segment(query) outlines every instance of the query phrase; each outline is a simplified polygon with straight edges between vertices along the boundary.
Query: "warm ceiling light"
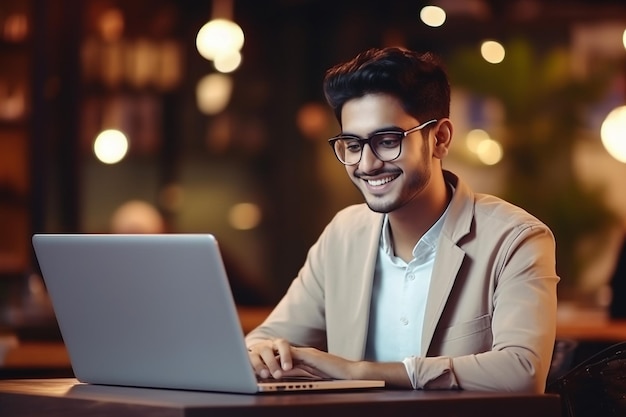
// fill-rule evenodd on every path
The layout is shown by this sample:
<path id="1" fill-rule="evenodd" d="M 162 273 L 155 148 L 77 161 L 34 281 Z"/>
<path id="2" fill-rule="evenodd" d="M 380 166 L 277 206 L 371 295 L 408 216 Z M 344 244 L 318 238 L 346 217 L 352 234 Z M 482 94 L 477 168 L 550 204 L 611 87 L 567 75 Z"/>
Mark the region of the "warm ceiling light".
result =
<path id="1" fill-rule="evenodd" d="M 234 22 L 227 19 L 214 19 L 205 24 L 199 31 L 196 38 L 196 45 L 200 55 L 209 60 L 213 60 L 217 57 L 224 54 L 230 54 L 235 51 L 240 51 L 244 43 L 244 35 L 241 27 Z"/>

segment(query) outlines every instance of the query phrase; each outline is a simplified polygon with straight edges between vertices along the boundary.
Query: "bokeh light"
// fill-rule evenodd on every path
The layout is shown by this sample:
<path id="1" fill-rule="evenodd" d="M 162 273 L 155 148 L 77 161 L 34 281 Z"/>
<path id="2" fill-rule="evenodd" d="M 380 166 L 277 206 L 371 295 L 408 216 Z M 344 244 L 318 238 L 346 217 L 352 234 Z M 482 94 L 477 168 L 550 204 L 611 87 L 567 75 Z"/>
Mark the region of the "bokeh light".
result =
<path id="1" fill-rule="evenodd" d="M 232 52 L 221 54 L 216 56 L 213 63 L 216 70 L 222 73 L 230 73 L 236 70 L 240 65 L 242 61 L 242 57 L 239 51 L 230 51 Z"/>
<path id="2" fill-rule="evenodd" d="M 198 83 L 196 89 L 196 98 L 198 107 L 201 112 L 208 115 L 214 115 L 219 113 L 225 109 L 229 102 L 232 93 L 233 85 L 232 79 L 228 76 L 223 74 L 215 73 L 204 76 Z"/>
<path id="3" fill-rule="evenodd" d="M 6 17 L 2 31 L 3 38 L 8 41 L 16 42 L 20 42 L 26 39 L 28 35 L 29 29 L 29 24 L 28 19 L 26 15 L 22 13 L 16 13 L 10 15 Z"/>
<path id="4" fill-rule="evenodd" d="M 446 15 L 445 11 L 441 8 L 436 6 L 426 6 L 421 9 L 420 13 L 420 17 L 423 22 L 427 25 L 433 27 L 439 27 L 443 25 L 446 19 Z"/>
<path id="5" fill-rule="evenodd" d="M 230 210 L 228 215 L 229 223 L 235 230 L 248 230 L 253 229 L 258 226 L 262 217 L 260 208 L 256 204 L 250 203 L 240 203 L 234 205 Z"/>
<path id="6" fill-rule="evenodd" d="M 104 12 L 100 17 L 98 21 L 98 27 L 100 35 L 106 42 L 114 42 L 120 40 L 123 34 L 125 25 L 124 15 L 119 9 L 111 8 Z"/>
<path id="7" fill-rule="evenodd" d="M 485 131 L 481 129 L 476 129 L 469 131 L 466 137 L 466 147 L 473 153 L 478 153 L 478 148 L 481 142 L 485 140 L 489 140 L 490 138 L 489 134 Z"/>
<path id="8" fill-rule="evenodd" d="M 201 56 L 209 60 L 214 60 L 218 57 L 225 54 L 230 54 L 234 51 L 240 51 L 244 43 L 244 33 L 240 26 L 230 20 L 224 19 L 213 19 L 204 25 L 199 31 L 196 38 L 196 47 Z"/>
<path id="9" fill-rule="evenodd" d="M 320 103 L 316 102 L 311 102 L 303 105 L 297 112 L 296 123 L 301 133 L 306 137 L 310 139 L 317 139 L 325 134 L 327 127 L 330 123 L 326 107 Z"/>
<path id="10" fill-rule="evenodd" d="M 129 147 L 127 138 L 121 131 L 113 129 L 109 129 L 101 132 L 95 139 L 93 148 L 96 156 L 100 161 L 106 164 L 114 164 L 122 160 L 125 156 Z"/>
<path id="11" fill-rule="evenodd" d="M 489 134 L 485 130 L 479 129 L 473 129 L 466 135 L 465 142 L 466 146 L 478 159 L 482 163 L 486 165 L 494 165 L 501 161 L 503 154 L 503 148 L 499 142 L 491 138 Z"/>
<path id="12" fill-rule="evenodd" d="M 501 145 L 496 141 L 492 139 L 488 139 L 480 142 L 477 149 L 477 155 L 480 161 L 486 165 L 494 165 L 501 161 L 503 155 L 503 151 Z"/>
<path id="13" fill-rule="evenodd" d="M 500 63 L 504 60 L 505 54 L 505 50 L 503 46 L 498 42 L 490 40 L 482 43 L 481 48 L 481 54 L 484 59 L 488 62 L 494 64 Z"/>
<path id="14" fill-rule="evenodd" d="M 614 158 L 622 163 L 626 163 L 626 106 L 620 106 L 610 112 L 604 121 L 601 126 L 601 140 L 608 153 Z"/>

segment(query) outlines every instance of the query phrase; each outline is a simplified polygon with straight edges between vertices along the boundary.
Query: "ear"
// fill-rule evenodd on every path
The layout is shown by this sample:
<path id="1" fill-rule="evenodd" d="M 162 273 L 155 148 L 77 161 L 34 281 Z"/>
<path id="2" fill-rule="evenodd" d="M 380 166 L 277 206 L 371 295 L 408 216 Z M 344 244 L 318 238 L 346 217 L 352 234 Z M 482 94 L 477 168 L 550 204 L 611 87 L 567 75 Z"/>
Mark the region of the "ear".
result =
<path id="1" fill-rule="evenodd" d="M 450 145 L 452 140 L 453 132 L 453 126 L 451 121 L 447 118 L 438 121 L 436 125 L 432 131 L 435 137 L 435 141 L 433 151 L 433 156 L 439 159 L 443 159 L 444 157 L 448 155 Z"/>

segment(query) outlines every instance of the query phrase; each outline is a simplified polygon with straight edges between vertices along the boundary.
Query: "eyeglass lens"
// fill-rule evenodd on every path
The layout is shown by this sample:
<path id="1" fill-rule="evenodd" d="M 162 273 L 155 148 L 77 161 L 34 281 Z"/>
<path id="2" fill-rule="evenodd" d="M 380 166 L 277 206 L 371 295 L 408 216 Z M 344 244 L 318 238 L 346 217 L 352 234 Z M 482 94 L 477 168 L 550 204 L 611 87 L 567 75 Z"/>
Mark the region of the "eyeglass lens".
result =
<path id="1" fill-rule="evenodd" d="M 399 157 L 401 150 L 401 144 L 404 133 L 398 132 L 383 132 L 372 135 L 369 139 L 359 139 L 355 137 L 342 137 L 335 141 L 334 145 L 334 149 L 338 158 L 345 164 L 352 165 L 360 161 L 364 145 L 368 143 L 376 156 L 382 161 L 390 161 Z"/>

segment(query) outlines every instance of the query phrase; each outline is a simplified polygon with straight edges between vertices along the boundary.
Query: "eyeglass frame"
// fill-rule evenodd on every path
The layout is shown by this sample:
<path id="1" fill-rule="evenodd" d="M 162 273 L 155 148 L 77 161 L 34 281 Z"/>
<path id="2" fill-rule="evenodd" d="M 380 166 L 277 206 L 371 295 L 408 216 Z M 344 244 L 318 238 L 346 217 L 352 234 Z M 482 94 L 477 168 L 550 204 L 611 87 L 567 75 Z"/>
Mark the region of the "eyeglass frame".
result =
<path id="1" fill-rule="evenodd" d="M 328 142 L 332 149 L 336 157 L 343 165 L 350 166 L 356 165 L 361 161 L 365 144 L 369 145 L 370 148 L 375 156 L 382 162 L 390 162 L 399 158 L 402 152 L 402 145 L 403 139 L 407 137 L 410 134 L 421 130 L 427 126 L 438 121 L 438 119 L 432 119 L 412 128 L 405 130 L 387 130 L 377 131 L 370 134 L 365 138 L 350 134 L 340 134 L 329 139 Z M 401 134 L 399 146 L 398 155 L 390 159 L 383 159 L 372 145 L 372 139 L 380 135 L 389 134 L 391 133 L 396 134 Z M 335 143 L 339 140 L 348 138 L 354 140 L 360 145 L 360 154 L 358 160 L 352 163 L 348 163 L 341 160 L 335 148 Z"/>

